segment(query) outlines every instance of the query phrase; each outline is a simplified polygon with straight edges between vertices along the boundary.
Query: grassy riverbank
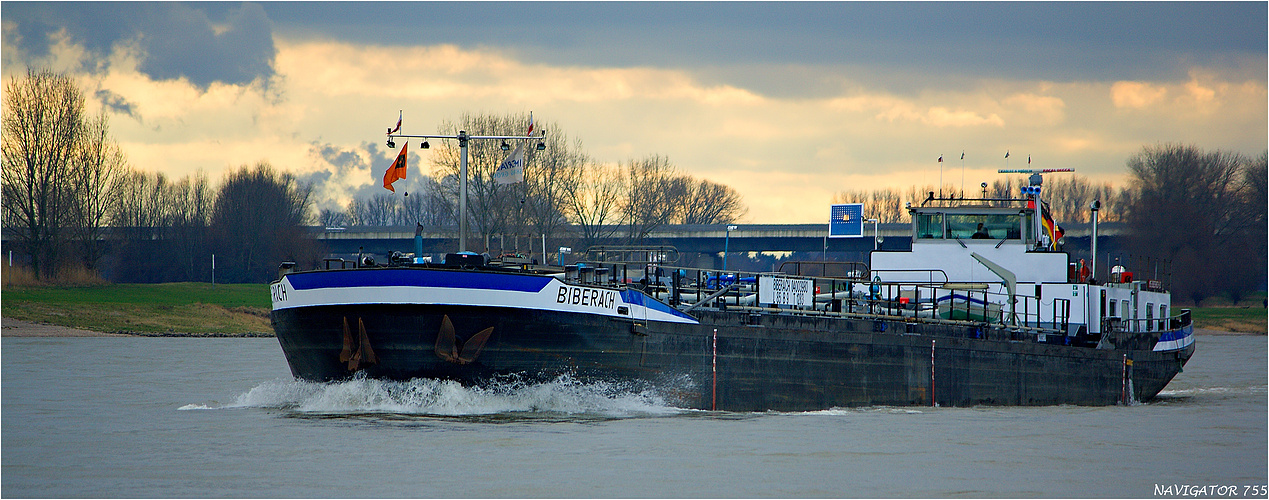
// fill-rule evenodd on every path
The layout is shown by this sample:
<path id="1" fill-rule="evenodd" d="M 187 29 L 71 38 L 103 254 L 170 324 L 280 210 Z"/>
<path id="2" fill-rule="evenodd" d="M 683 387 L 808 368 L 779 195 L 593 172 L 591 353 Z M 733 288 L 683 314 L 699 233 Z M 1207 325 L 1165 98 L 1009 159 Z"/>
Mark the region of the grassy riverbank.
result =
<path id="1" fill-rule="evenodd" d="M 268 284 L 211 285 L 206 283 L 166 283 L 162 284 L 103 284 L 83 286 L 5 286 L 0 304 L 3 317 L 108 333 L 250 335 L 273 335 L 269 320 L 270 300 Z M 1198 328 L 1236 332 L 1266 334 L 1266 309 L 1259 306 L 1216 306 L 1192 308 L 1195 323 Z"/>
<path id="2" fill-rule="evenodd" d="M 252 335 L 273 335 L 269 319 L 270 303 L 268 284 L 211 285 L 207 283 L 164 283 L 160 284 L 108 284 L 85 286 L 5 286 L 0 304 L 0 314 L 7 318 L 109 333 Z"/>
<path id="3" fill-rule="evenodd" d="M 1233 332 L 1266 334 L 1268 321 L 1265 307 L 1249 306 L 1251 307 L 1211 307 L 1191 308 L 1193 319 L 1196 327 Z"/>

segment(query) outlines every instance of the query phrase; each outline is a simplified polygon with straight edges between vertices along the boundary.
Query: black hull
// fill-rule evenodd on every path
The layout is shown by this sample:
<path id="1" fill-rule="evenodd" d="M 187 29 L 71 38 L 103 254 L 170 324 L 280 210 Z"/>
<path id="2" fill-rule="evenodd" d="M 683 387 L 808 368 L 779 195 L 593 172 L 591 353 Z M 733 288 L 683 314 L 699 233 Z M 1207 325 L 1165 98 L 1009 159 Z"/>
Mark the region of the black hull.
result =
<path id="1" fill-rule="evenodd" d="M 320 382 L 343 379 L 362 369 L 368 377 L 392 379 L 441 378 L 476 384 L 495 375 L 518 374 L 546 380 L 566 372 L 583 379 L 649 382 L 662 390 L 677 406 L 734 411 L 798 411 L 869 405 L 918 406 L 1028 405 L 1105 405 L 1153 399 L 1179 371 L 1193 350 L 1193 344 L 1179 352 L 1153 352 L 1144 342 L 1141 349 L 1099 349 L 1042 343 L 1002 330 L 940 324 L 787 316 L 753 316 L 724 312 L 700 312 L 701 324 L 633 321 L 596 315 L 509 308 L 413 305 L 327 305 L 274 310 L 272 324 L 295 377 Z M 466 363 L 436 354 L 439 334 L 444 316 L 452 321 L 458 346 L 486 327 L 494 329 L 474 360 Z M 378 362 L 351 367 L 339 358 L 346 350 L 344 319 L 356 338 L 360 319 Z"/>

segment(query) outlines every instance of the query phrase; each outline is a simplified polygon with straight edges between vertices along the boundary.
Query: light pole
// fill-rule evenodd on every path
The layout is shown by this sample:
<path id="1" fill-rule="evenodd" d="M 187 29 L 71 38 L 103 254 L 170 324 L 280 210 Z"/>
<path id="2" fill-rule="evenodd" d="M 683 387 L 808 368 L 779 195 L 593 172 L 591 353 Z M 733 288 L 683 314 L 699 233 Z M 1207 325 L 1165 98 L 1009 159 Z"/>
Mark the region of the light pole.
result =
<path id="1" fill-rule="evenodd" d="M 874 224 L 874 250 L 878 250 L 879 246 L 878 238 L 879 234 L 878 231 L 878 227 L 879 219 L 869 219 L 866 221 Z"/>
<path id="2" fill-rule="evenodd" d="M 738 228 L 736 225 L 726 225 L 726 232 L 724 254 L 723 270 L 726 271 L 727 269 L 727 256 L 729 248 L 729 244 L 730 232 Z"/>
<path id="3" fill-rule="evenodd" d="M 458 139 L 460 148 L 460 188 L 459 211 L 460 232 L 459 239 L 459 253 L 466 252 L 467 229 L 467 184 L 468 142 L 472 140 L 498 140 L 502 141 L 518 139 L 539 139 L 536 148 L 539 152 L 545 149 L 545 145 L 543 141 L 545 134 L 544 129 L 541 136 L 477 136 L 469 135 L 464 131 L 460 130 L 457 135 L 422 135 L 388 134 L 387 139 L 387 147 L 395 148 L 394 138 L 412 138 L 425 139 L 420 148 L 426 149 L 430 147 L 426 139 Z"/>

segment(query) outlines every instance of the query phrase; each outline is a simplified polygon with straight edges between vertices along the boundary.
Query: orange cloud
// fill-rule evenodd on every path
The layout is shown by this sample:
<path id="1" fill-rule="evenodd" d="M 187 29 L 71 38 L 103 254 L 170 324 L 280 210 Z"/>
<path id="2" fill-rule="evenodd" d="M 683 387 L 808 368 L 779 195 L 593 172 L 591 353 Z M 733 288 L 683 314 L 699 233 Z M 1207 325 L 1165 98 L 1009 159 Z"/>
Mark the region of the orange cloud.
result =
<path id="1" fill-rule="evenodd" d="M 1145 82 L 1127 81 L 1117 81 L 1110 87 L 1111 99 L 1116 108 L 1132 108 L 1137 109 L 1149 106 L 1163 99 L 1167 93 L 1167 89 L 1161 86 L 1156 86 Z"/>

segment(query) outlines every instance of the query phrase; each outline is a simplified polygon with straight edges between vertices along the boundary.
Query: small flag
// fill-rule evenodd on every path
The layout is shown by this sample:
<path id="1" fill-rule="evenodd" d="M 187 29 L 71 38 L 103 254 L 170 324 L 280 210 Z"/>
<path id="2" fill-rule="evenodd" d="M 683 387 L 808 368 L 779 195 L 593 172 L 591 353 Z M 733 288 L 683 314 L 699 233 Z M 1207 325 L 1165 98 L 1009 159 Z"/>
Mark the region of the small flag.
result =
<path id="1" fill-rule="evenodd" d="M 963 150 L 961 157 L 959 158 L 962 160 L 964 160 L 965 154 Z"/>
<path id="2" fill-rule="evenodd" d="M 1028 165 L 1032 164 L 1031 163 L 1031 157 L 1032 156 L 1028 155 Z"/>
<path id="3" fill-rule="evenodd" d="M 534 126 L 532 112 L 530 110 L 528 132 L 527 130 L 526 136 L 531 136 Z"/>
<path id="4" fill-rule="evenodd" d="M 1005 156 L 1004 156 L 1006 159 L 1009 158 L 1010 154 L 1008 150 L 1007 151 Z"/>
<path id="5" fill-rule="evenodd" d="M 943 157 L 942 155 L 938 158 L 938 162 L 941 163 L 943 162 Z"/>
<path id="6" fill-rule="evenodd" d="M 384 175 L 383 182 L 383 187 L 395 193 L 395 190 L 392 184 L 396 181 L 402 179 L 406 179 L 407 171 L 407 153 L 408 143 L 405 143 L 392 165 L 387 170 Z"/>
<path id="7" fill-rule="evenodd" d="M 1055 223 L 1050 212 L 1050 206 L 1046 201 L 1041 203 L 1042 225 L 1044 230 L 1044 234 L 1049 237 L 1049 249 L 1056 250 L 1058 242 L 1064 235 L 1064 229 Z"/>
<path id="8" fill-rule="evenodd" d="M 387 135 L 391 135 L 400 131 L 402 124 L 402 116 L 399 110 L 399 116 L 398 121 L 395 128 L 391 128 L 387 131 Z"/>
<path id="9" fill-rule="evenodd" d="M 524 180 L 523 172 L 524 160 L 523 141 L 518 141 L 519 143 L 516 147 L 498 167 L 493 175 L 494 179 L 497 184 L 508 184 L 520 182 Z"/>

